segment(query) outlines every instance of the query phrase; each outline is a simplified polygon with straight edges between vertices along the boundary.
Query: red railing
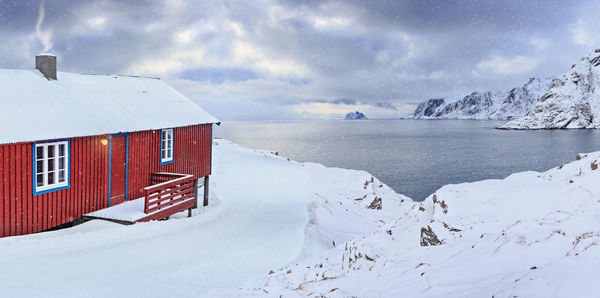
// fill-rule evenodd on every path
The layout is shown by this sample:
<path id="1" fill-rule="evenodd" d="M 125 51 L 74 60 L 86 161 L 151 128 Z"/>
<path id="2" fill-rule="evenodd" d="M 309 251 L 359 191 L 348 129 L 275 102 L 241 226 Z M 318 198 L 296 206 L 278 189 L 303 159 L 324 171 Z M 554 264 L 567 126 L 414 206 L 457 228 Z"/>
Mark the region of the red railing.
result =
<path id="1" fill-rule="evenodd" d="M 195 180 L 193 175 L 189 175 L 170 173 L 152 173 L 152 183 L 160 182 L 145 188 L 144 187 L 145 199 L 144 212 L 147 214 L 167 209 L 172 206 L 185 201 L 194 199 L 194 184 Z"/>

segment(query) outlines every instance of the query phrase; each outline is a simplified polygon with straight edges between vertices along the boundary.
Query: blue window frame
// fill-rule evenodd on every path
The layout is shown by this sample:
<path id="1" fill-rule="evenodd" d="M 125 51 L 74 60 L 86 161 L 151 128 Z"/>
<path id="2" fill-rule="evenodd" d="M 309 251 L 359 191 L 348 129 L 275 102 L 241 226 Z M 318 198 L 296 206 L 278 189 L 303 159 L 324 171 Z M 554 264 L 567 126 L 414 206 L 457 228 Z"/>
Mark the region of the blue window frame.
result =
<path id="1" fill-rule="evenodd" d="M 173 163 L 174 159 L 173 154 L 174 156 L 174 140 L 173 129 L 161 129 L 160 156 L 160 164 L 162 165 L 166 164 Z"/>
<path id="2" fill-rule="evenodd" d="M 70 188 L 70 140 L 46 142 L 33 144 L 33 189 L 34 195 L 38 195 L 63 189 Z"/>

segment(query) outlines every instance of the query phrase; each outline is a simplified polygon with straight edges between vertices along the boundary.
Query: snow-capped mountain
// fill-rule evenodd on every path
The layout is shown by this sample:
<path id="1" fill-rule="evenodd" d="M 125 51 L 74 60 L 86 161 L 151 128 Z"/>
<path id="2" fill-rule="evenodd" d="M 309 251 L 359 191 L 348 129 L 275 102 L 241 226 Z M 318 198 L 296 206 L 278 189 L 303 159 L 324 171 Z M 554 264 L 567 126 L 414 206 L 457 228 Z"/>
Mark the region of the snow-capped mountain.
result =
<path id="1" fill-rule="evenodd" d="M 552 81 L 549 89 L 531 109 L 521 118 L 510 122 L 501 127 L 507 129 L 543 129 L 600 128 L 600 47 L 591 54 L 583 58 L 566 73 Z"/>
<path id="2" fill-rule="evenodd" d="M 550 79 L 531 78 L 527 83 L 520 87 L 514 88 L 507 92 L 491 91 L 481 92 L 477 91 L 461 98 L 442 98 L 430 99 L 418 105 L 413 116 L 416 119 L 467 119 L 490 120 L 508 120 L 522 116 L 531 108 L 546 91 L 550 84 Z"/>

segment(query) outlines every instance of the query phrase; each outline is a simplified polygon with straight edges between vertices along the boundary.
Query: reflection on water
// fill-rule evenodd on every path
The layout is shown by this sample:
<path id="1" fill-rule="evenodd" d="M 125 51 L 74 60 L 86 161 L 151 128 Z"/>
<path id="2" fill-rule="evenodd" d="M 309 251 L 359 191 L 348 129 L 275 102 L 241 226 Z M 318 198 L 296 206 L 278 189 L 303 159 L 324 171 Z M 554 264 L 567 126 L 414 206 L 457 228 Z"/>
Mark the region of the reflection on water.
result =
<path id="1" fill-rule="evenodd" d="M 492 178 L 503 178 L 512 173 L 529 170 L 543 171 L 555 166 L 574 160 L 576 153 L 600 150 L 600 130 L 509 131 L 493 129 L 503 123 L 495 121 L 443 120 L 435 121 L 413 120 L 380 120 L 358 121 L 325 120 L 321 121 L 278 121 L 270 122 L 224 121 L 221 126 L 214 129 L 214 135 L 252 148 L 278 151 L 281 155 L 299 161 L 313 161 L 329 166 L 364 170 L 370 172 L 398 192 L 417 200 L 423 199 L 445 184 L 468 182 Z"/>

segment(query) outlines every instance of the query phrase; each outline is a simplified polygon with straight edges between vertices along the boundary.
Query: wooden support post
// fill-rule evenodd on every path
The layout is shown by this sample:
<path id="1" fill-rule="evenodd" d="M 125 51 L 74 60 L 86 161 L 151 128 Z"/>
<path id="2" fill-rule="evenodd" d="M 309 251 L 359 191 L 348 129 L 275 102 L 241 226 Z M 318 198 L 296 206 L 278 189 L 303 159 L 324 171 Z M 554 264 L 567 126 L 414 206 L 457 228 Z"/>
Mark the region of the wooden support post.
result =
<path id="1" fill-rule="evenodd" d="M 199 185 L 198 180 L 200 179 L 195 179 L 194 182 L 193 191 L 194 199 L 195 197 L 194 203 L 192 207 L 192 209 L 196 209 L 198 206 L 197 201 L 198 203 L 198 187 Z M 190 210 L 188 214 L 191 214 L 191 210 Z"/>
<path id="2" fill-rule="evenodd" d="M 208 206 L 209 192 L 209 177 L 207 174 L 204 179 L 204 199 L 203 206 Z"/>

